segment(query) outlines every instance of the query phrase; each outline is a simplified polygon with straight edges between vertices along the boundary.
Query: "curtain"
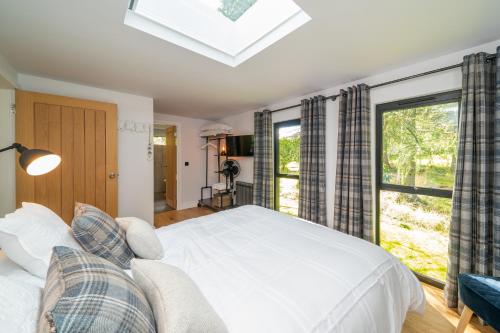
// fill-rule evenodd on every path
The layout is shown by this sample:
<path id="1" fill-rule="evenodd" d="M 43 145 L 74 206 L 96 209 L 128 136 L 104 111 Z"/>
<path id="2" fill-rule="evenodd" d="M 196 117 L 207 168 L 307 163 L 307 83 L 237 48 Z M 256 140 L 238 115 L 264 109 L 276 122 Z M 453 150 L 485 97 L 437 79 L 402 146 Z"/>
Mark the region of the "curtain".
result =
<path id="1" fill-rule="evenodd" d="M 368 85 L 363 84 L 349 88 L 347 91 L 341 90 L 339 98 L 339 120 L 337 150 L 337 163 L 335 189 L 334 220 L 334 228 L 345 233 L 370 241 L 373 239 L 372 206 L 371 167 L 370 144 L 370 94 Z"/>
<path id="2" fill-rule="evenodd" d="M 254 119 L 254 176 L 253 204 L 272 209 L 274 206 L 274 182 L 273 147 L 272 124 L 272 115 L 271 111 L 266 110 L 262 112 L 254 112 Z"/>
<path id="3" fill-rule="evenodd" d="M 322 96 L 317 96 L 310 99 L 305 99 L 301 101 L 301 122 L 300 165 L 299 187 L 300 191 L 299 198 L 299 217 L 322 225 L 326 225 L 326 190 L 325 159 L 326 155 L 325 146 L 326 99 Z"/>
<path id="4" fill-rule="evenodd" d="M 461 273 L 471 273 L 500 276 L 500 83 L 500 70 L 495 61 L 487 58 L 487 54 L 480 53 L 464 57 L 462 69 L 462 96 L 459 123 L 459 138 L 455 184 L 453 194 L 452 218 L 450 228 L 449 257 L 445 291 L 445 296 L 449 307 L 458 307 L 458 295 L 457 276 Z"/>

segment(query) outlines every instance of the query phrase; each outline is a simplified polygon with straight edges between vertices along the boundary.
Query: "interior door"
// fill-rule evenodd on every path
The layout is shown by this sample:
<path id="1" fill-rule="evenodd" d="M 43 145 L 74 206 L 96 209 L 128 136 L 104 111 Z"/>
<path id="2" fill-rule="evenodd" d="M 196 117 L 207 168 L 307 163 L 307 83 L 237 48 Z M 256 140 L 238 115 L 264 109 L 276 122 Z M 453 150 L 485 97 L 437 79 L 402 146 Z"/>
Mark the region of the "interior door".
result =
<path id="1" fill-rule="evenodd" d="M 61 164 L 57 169 L 45 175 L 35 177 L 27 175 L 16 162 L 16 204 L 18 208 L 23 201 L 40 203 L 48 207 L 64 219 L 66 223 L 71 224 L 75 202 L 87 203 L 96 206 L 114 217 L 117 213 L 117 106 L 112 104 L 16 90 L 16 141 L 30 148 L 46 149 L 60 155 L 62 159 Z"/>
<path id="2" fill-rule="evenodd" d="M 176 126 L 171 126 L 166 129 L 166 140 L 165 155 L 166 155 L 164 160 L 165 164 L 166 190 L 165 194 L 166 200 L 167 205 L 175 209 L 177 205 L 177 154 L 176 139 Z"/>

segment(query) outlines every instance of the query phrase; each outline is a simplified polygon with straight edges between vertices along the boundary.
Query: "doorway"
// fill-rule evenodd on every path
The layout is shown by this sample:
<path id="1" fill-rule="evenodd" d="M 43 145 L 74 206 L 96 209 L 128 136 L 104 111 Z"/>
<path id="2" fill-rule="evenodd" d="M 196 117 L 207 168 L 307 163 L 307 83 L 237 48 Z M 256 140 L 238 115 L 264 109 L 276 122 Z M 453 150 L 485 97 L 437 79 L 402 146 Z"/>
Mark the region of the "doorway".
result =
<path id="1" fill-rule="evenodd" d="M 155 213 L 159 213 L 168 211 L 175 210 L 177 206 L 177 129 L 175 125 L 155 124 L 153 141 L 154 145 L 154 209 Z"/>

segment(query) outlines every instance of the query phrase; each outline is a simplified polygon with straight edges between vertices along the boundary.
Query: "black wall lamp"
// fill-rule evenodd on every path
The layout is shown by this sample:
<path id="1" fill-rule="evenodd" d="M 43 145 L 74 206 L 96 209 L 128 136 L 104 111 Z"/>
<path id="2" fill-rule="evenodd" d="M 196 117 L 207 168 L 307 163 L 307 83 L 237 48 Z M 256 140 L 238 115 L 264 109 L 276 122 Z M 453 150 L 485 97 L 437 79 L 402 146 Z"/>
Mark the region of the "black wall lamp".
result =
<path id="1" fill-rule="evenodd" d="M 11 145 L 2 149 L 0 149 L 0 153 L 8 150 L 15 149 L 20 153 L 19 163 L 23 170 L 25 170 L 29 175 L 36 176 L 45 174 L 53 170 L 60 164 L 61 160 L 60 156 L 49 151 L 40 149 L 30 149 L 18 143 L 15 143 Z"/>

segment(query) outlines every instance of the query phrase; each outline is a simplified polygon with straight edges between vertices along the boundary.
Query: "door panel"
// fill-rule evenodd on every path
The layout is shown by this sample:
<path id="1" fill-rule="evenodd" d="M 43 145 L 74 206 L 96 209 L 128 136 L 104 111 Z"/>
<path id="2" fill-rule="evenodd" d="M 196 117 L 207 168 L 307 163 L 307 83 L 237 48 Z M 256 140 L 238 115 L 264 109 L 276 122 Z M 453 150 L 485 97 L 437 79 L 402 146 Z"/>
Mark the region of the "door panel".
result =
<path id="1" fill-rule="evenodd" d="M 85 155 L 85 203 L 87 203 L 95 206 L 95 196 L 96 180 L 95 176 L 96 172 L 95 165 L 96 165 L 95 146 L 96 135 L 95 134 L 95 111 L 93 110 L 85 109 Z M 100 184 L 101 186 L 104 184 Z"/>
<path id="2" fill-rule="evenodd" d="M 114 217 L 117 215 L 118 207 L 118 192 L 117 181 L 118 174 L 117 157 L 117 121 L 118 123 L 116 105 L 111 104 L 111 109 L 105 113 L 106 121 L 106 188 L 106 210 L 110 215 Z"/>
<path id="3" fill-rule="evenodd" d="M 176 204 L 177 184 L 176 179 L 177 171 L 177 158 L 176 135 L 176 128 L 177 127 L 173 126 L 166 129 L 165 163 L 166 167 L 165 173 L 166 181 L 166 201 L 169 206 L 176 209 Z"/>
<path id="4" fill-rule="evenodd" d="M 62 131 L 61 124 L 61 107 L 58 105 L 49 105 L 48 110 L 48 150 L 56 154 L 61 155 L 61 142 L 62 140 L 61 135 Z M 61 188 L 61 168 L 59 167 L 47 175 L 48 207 L 54 211 L 61 212 L 62 202 L 62 193 L 59 189 Z"/>
<path id="5" fill-rule="evenodd" d="M 16 141 L 30 148 L 46 149 L 61 155 L 62 161 L 60 166 L 53 171 L 45 175 L 34 177 L 28 175 L 16 164 L 16 205 L 19 207 L 23 201 L 36 202 L 45 205 L 61 216 L 66 223 L 71 224 L 75 202 L 82 202 L 94 205 L 102 209 L 112 216 L 117 215 L 117 178 L 110 174 L 117 174 L 117 128 L 117 112 L 116 105 L 112 104 L 20 91 L 16 91 Z"/>
<path id="6" fill-rule="evenodd" d="M 61 150 L 62 154 L 65 158 L 65 162 L 60 165 L 61 173 L 61 186 L 66 189 L 65 193 L 66 199 L 61 201 L 61 217 L 66 221 L 70 221 L 73 215 L 74 207 L 74 203 L 73 205 L 75 195 L 74 192 L 75 187 L 74 176 L 74 169 L 76 165 L 75 158 L 75 140 L 76 134 L 74 127 L 75 111 L 70 107 L 63 106 L 61 109 L 61 135 L 64 139 L 61 143 Z"/>
<path id="7" fill-rule="evenodd" d="M 96 111 L 95 116 L 95 184 L 104 184 L 101 186 L 95 186 L 95 206 L 102 210 L 106 209 L 106 138 L 106 124 L 105 113 Z"/>
<path id="8" fill-rule="evenodd" d="M 73 152 L 74 174 L 73 178 L 74 182 L 74 202 L 85 202 L 85 130 L 85 110 L 80 108 L 73 109 L 74 117 L 74 143 Z"/>
<path id="9" fill-rule="evenodd" d="M 34 146 L 28 148 L 36 148 L 48 150 L 48 105 L 44 104 L 35 103 L 34 107 L 35 131 L 35 141 Z M 48 207 L 47 175 L 40 176 L 34 177 L 35 185 L 35 198 L 36 202 Z M 18 141 L 17 136 L 15 141 Z"/>

